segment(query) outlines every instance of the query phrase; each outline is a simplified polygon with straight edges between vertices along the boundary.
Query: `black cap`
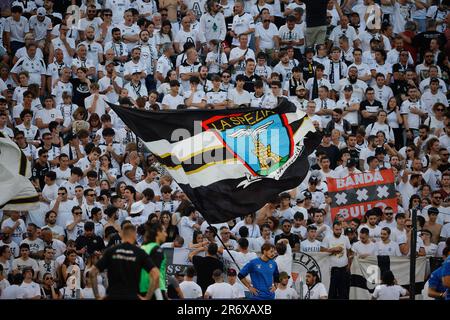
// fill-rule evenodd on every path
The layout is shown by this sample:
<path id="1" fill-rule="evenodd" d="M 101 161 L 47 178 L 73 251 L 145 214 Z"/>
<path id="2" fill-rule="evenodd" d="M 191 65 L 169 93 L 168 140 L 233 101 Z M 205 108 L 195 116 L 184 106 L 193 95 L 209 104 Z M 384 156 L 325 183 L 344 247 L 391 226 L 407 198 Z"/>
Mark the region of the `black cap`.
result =
<path id="1" fill-rule="evenodd" d="M 344 235 L 346 235 L 350 233 L 354 233 L 356 231 L 352 228 L 350 227 L 346 227 L 348 228 L 345 228 L 344 233 Z"/>
<path id="2" fill-rule="evenodd" d="M 353 167 L 357 165 L 357 161 L 353 158 L 351 158 L 347 160 L 347 167 Z"/>
<path id="3" fill-rule="evenodd" d="M 330 137 L 331 137 L 331 131 L 327 130 L 324 130 L 323 132 L 323 136 Z"/>
<path id="4" fill-rule="evenodd" d="M 347 85 L 344 87 L 344 91 L 353 91 L 353 86 L 351 85 Z"/>
<path id="5" fill-rule="evenodd" d="M 94 222 L 90 221 L 86 221 L 88 222 L 85 222 L 84 226 L 84 230 L 89 231 L 91 231 L 95 229 L 95 227 Z"/>

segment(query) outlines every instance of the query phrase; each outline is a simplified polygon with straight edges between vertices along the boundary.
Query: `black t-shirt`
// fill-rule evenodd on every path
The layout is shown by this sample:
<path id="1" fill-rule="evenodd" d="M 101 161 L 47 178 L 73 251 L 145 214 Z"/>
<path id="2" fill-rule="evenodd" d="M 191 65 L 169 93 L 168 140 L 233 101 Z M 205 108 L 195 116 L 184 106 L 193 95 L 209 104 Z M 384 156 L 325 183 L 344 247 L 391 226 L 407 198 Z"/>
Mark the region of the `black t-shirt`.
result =
<path id="1" fill-rule="evenodd" d="M 396 97 L 402 94 L 405 94 L 406 96 L 408 89 L 408 84 L 406 81 L 402 80 L 399 80 L 395 81 L 394 79 L 394 82 L 390 84 L 390 88 L 392 89 L 394 96 L 396 96 Z"/>
<path id="2" fill-rule="evenodd" d="M 71 79 L 71 82 L 73 86 L 73 103 L 83 108 L 85 107 L 84 102 L 85 99 L 90 96 L 90 91 L 87 82 L 82 82 L 77 78 L 75 79 Z"/>
<path id="3" fill-rule="evenodd" d="M 104 242 L 102 238 L 98 236 L 89 237 L 89 238 L 84 235 L 80 235 L 76 240 L 76 249 L 80 251 L 83 247 L 87 247 L 87 253 L 91 255 L 92 254 L 96 251 L 102 251 L 105 247 Z"/>
<path id="4" fill-rule="evenodd" d="M 45 184 L 44 180 L 46 173 L 50 171 L 50 168 L 47 162 L 45 165 L 41 165 L 40 163 L 36 162 L 35 163 L 32 169 L 32 178 L 33 180 L 38 179 L 39 181 L 39 185 L 41 190 L 44 188 Z"/>
<path id="5" fill-rule="evenodd" d="M 251 93 L 255 91 L 254 88 L 254 82 L 258 80 L 261 80 L 260 76 L 253 74 L 252 76 L 248 77 L 248 76 L 244 74 L 245 79 L 245 83 L 243 87 L 244 89 L 245 90 Z"/>
<path id="6" fill-rule="evenodd" d="M 136 299 L 139 292 L 139 288 L 141 269 L 143 269 L 148 272 L 154 267 L 154 265 L 149 255 L 148 255 L 140 248 L 134 245 L 127 243 L 122 243 L 106 250 L 101 259 L 97 262 L 96 266 L 101 272 L 107 269 L 108 281 L 107 296 L 111 299 Z"/>
<path id="7" fill-rule="evenodd" d="M 306 25 L 308 28 L 322 26 L 326 26 L 327 24 L 326 18 L 327 14 L 327 10 L 328 0 L 304 0 L 306 7 Z"/>
<path id="8" fill-rule="evenodd" d="M 300 243 L 300 239 L 298 235 L 291 233 L 287 235 L 283 233 L 276 236 L 275 235 L 274 243 L 276 243 L 281 239 L 286 239 L 288 240 L 291 247 L 292 248 L 294 248 L 295 244 Z"/>
<path id="9" fill-rule="evenodd" d="M 202 289 L 204 294 L 208 286 L 214 283 L 212 276 L 214 270 L 218 269 L 223 270 L 223 263 L 216 258 L 208 256 L 204 257 L 198 256 L 194 256 L 192 260 L 195 269 L 197 274 L 197 283 Z"/>
<path id="10" fill-rule="evenodd" d="M 367 110 L 365 111 L 372 112 L 378 112 L 378 110 L 382 110 L 383 106 L 381 102 L 377 100 L 375 100 L 371 103 L 367 100 L 365 100 L 360 103 L 360 111 L 362 116 L 362 111 Z M 361 124 L 366 127 L 370 124 L 375 122 L 377 118 L 365 118 L 361 116 Z"/>
<path id="11" fill-rule="evenodd" d="M 319 145 L 316 150 L 317 152 L 321 151 L 325 152 L 330 159 L 330 165 L 331 169 L 335 169 L 337 165 L 337 161 L 339 160 L 340 152 L 340 151 L 337 146 L 331 145 L 329 147 L 325 147 L 321 145 Z"/>
<path id="12" fill-rule="evenodd" d="M 302 71 L 303 75 L 303 78 L 305 82 L 309 79 L 314 77 L 315 66 L 317 66 L 318 62 L 314 60 L 312 62 L 308 62 L 306 59 L 302 61 L 299 66 Z"/>

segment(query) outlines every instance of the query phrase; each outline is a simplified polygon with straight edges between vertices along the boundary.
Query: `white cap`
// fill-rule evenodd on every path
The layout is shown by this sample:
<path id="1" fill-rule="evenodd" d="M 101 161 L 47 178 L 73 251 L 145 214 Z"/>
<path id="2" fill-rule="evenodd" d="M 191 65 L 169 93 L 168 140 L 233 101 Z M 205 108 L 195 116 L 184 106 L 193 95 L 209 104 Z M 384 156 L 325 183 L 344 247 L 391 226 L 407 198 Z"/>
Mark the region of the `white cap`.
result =
<path id="1" fill-rule="evenodd" d="M 137 214 L 142 212 L 145 208 L 142 202 L 136 202 L 131 205 L 130 215 L 131 214 Z"/>
<path id="2" fill-rule="evenodd" d="M 42 7 L 41 7 L 37 9 L 37 15 L 40 16 L 46 16 L 46 9 Z"/>

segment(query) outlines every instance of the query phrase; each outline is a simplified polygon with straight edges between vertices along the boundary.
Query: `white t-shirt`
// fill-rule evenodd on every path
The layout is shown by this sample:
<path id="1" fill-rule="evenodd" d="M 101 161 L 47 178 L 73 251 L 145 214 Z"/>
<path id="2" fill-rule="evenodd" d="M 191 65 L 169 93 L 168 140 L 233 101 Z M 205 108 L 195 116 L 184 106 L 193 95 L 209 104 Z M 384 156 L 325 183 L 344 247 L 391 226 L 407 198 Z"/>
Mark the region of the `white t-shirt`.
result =
<path id="1" fill-rule="evenodd" d="M 287 287 L 284 289 L 277 288 L 275 292 L 275 299 L 294 300 L 299 298 L 298 294 L 295 289 L 294 289 L 290 287 Z"/>
<path id="2" fill-rule="evenodd" d="M 356 256 L 363 255 L 367 255 L 372 256 L 376 255 L 376 247 L 374 242 L 370 241 L 366 244 L 365 244 L 360 241 L 357 242 L 352 244 L 352 251 L 355 252 Z"/>
<path id="3" fill-rule="evenodd" d="M 391 241 L 387 244 L 382 241 L 379 241 L 375 244 L 376 248 L 376 255 L 379 256 L 402 256 L 401 252 L 400 251 L 398 243 Z"/>
<path id="4" fill-rule="evenodd" d="M 236 89 L 234 88 L 230 90 L 228 94 L 228 99 L 233 102 L 234 105 L 238 105 L 238 106 L 242 104 L 250 104 L 251 100 L 251 95 L 248 91 L 244 90 L 243 89 L 242 93 L 238 93 Z"/>
<path id="5" fill-rule="evenodd" d="M 316 252 L 320 252 L 320 251 L 322 244 L 320 241 L 316 240 L 313 241 L 315 242 L 311 242 L 311 241 L 307 239 L 303 241 L 302 240 L 300 247 L 300 251 L 305 253 Z"/>
<path id="6" fill-rule="evenodd" d="M 1 293 L 0 299 L 5 300 L 14 300 L 22 298 L 22 289 L 20 286 L 16 285 L 12 285 L 8 287 L 7 287 L 3 290 L 2 291 L 2 295 Z"/>
<path id="7" fill-rule="evenodd" d="M 381 229 L 380 227 L 376 225 L 375 228 L 372 228 L 370 227 L 366 224 L 362 224 L 358 229 L 358 233 L 360 232 L 362 228 L 367 228 L 369 231 L 369 237 L 376 240 L 380 239 L 381 233 Z"/>
<path id="8" fill-rule="evenodd" d="M 11 240 L 14 242 L 18 245 L 22 242 L 23 238 L 23 235 L 26 231 L 26 226 L 23 220 L 18 218 L 19 224 L 11 236 Z M 12 228 L 16 222 L 14 221 L 10 218 L 7 219 L 2 222 L 1 227 L 2 230 L 7 227 L 8 227 Z"/>
<path id="9" fill-rule="evenodd" d="M 193 227 L 195 223 L 197 222 L 192 220 L 188 217 L 187 216 L 183 216 L 180 221 L 179 224 L 179 232 L 180 236 L 184 238 L 184 243 L 183 247 L 187 247 L 190 242 L 192 242 L 194 229 Z"/>
<path id="10" fill-rule="evenodd" d="M 219 283 L 215 283 L 209 286 L 208 287 L 205 293 L 206 294 L 207 293 L 211 299 L 233 299 L 234 297 L 233 293 L 233 289 L 231 285 L 227 283 L 223 282 Z"/>
<path id="11" fill-rule="evenodd" d="M 322 282 L 320 282 L 311 288 L 307 288 L 309 287 L 305 284 L 303 284 L 303 299 L 305 299 L 316 300 L 324 297 L 328 297 L 328 294 L 326 289 Z"/>
<path id="12" fill-rule="evenodd" d="M 202 295 L 202 290 L 201 288 L 196 282 L 192 281 L 188 281 L 184 280 L 179 286 L 182 292 L 185 299 L 194 299 L 201 298 L 203 294 Z"/>
<path id="13" fill-rule="evenodd" d="M 376 286 L 373 296 L 375 298 L 378 300 L 399 300 L 401 296 L 407 295 L 406 294 L 407 290 L 398 285 L 388 286 L 384 284 Z"/>
<path id="14" fill-rule="evenodd" d="M 262 23 L 258 23 L 256 26 L 255 31 L 255 36 L 259 38 L 260 40 L 259 47 L 262 49 L 270 49 L 274 48 L 274 39 L 273 41 L 274 36 L 278 36 L 279 34 L 278 30 L 275 24 L 271 23 L 270 24 L 268 29 L 264 28 Z"/>
<path id="15" fill-rule="evenodd" d="M 342 267 L 347 266 L 348 263 L 347 250 L 351 248 L 351 246 L 348 237 L 342 234 L 339 238 L 337 238 L 333 235 L 325 237 L 321 245 L 325 248 L 333 248 L 340 247 L 344 249 L 340 253 L 331 255 L 330 258 L 330 263 L 331 267 Z"/>
<path id="16" fill-rule="evenodd" d="M 169 110 L 176 110 L 178 105 L 184 105 L 184 98 L 180 95 L 175 96 L 175 97 L 170 94 L 166 94 L 168 95 L 165 95 L 161 103 L 163 104 L 161 105 L 167 105 L 169 108 Z"/>

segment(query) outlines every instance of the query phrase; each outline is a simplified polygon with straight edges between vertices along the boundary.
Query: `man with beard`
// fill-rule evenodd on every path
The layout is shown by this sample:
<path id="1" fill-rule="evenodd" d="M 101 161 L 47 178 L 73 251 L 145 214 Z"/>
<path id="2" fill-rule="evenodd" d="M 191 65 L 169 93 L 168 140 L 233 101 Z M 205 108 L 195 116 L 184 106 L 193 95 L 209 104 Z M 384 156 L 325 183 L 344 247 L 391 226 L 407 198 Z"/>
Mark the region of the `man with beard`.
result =
<path id="1" fill-rule="evenodd" d="M 144 65 L 147 76 L 145 78 L 145 86 L 147 87 L 147 91 L 149 92 L 156 89 L 156 85 L 155 80 L 153 76 L 153 72 L 156 67 L 156 61 L 158 61 L 158 55 L 155 44 L 154 39 L 151 39 L 154 41 L 150 41 L 150 33 L 146 30 L 142 30 L 139 34 L 139 48 L 141 48 L 141 57 L 140 62 Z"/>
<path id="2" fill-rule="evenodd" d="M 343 95 L 341 95 L 341 99 L 336 102 L 336 108 L 343 109 L 343 115 L 344 119 L 350 123 L 352 132 L 355 133 L 358 126 L 358 112 L 360 108 L 360 99 L 353 97 L 353 87 L 350 85 L 345 86 L 343 91 Z"/>
<path id="3" fill-rule="evenodd" d="M 363 81 L 358 79 L 358 71 L 357 67 L 352 65 L 353 66 L 350 66 L 348 70 L 348 74 L 347 78 L 342 79 L 338 81 L 337 91 L 339 92 L 339 96 L 342 97 L 344 96 L 344 90 L 348 85 L 352 86 L 353 92 L 352 97 L 355 98 L 359 99 L 359 101 L 362 101 L 364 97 L 365 92 L 367 88 L 367 84 Z"/>
<path id="4" fill-rule="evenodd" d="M 450 222 L 450 212 L 449 207 L 443 207 L 442 204 L 442 196 L 440 192 L 438 191 L 433 191 L 431 197 L 431 204 L 423 209 L 424 212 L 428 212 L 429 209 L 433 208 L 439 212 L 438 217 L 436 221 L 437 224 L 443 225 Z"/>
<path id="5" fill-rule="evenodd" d="M 238 276 L 242 283 L 252 293 L 251 299 L 256 300 L 273 300 L 275 297 L 275 291 L 277 287 L 279 274 L 276 262 L 273 260 L 275 256 L 275 246 L 266 242 L 261 248 L 261 257 L 253 259 L 244 266 L 239 273 Z M 251 284 L 245 277 L 250 274 L 251 280 Z"/>
<path id="6" fill-rule="evenodd" d="M 321 251 L 329 253 L 331 255 L 330 260 L 331 271 L 329 297 L 331 299 L 349 299 L 349 284 L 348 257 L 351 253 L 351 246 L 347 236 L 343 235 L 341 222 L 333 222 L 333 234 L 325 237 L 322 243 Z"/>
<path id="7" fill-rule="evenodd" d="M 138 72 L 142 83 L 143 83 L 143 79 L 145 79 L 147 75 L 145 71 L 146 68 L 141 61 L 141 49 L 138 47 L 134 47 L 131 51 L 131 60 L 125 63 L 124 68 L 124 79 L 128 81 L 132 81 L 132 75 L 137 72 Z"/>
<path id="8" fill-rule="evenodd" d="M 212 83 L 211 81 L 207 79 L 208 75 L 208 70 L 209 72 L 208 66 L 204 66 L 201 66 L 199 70 L 199 78 L 200 82 L 198 86 L 198 90 L 202 90 L 205 92 L 206 92 L 210 91 L 213 87 Z"/>
<path id="9" fill-rule="evenodd" d="M 362 61 L 363 51 L 359 48 L 354 48 L 353 53 L 354 63 L 349 66 L 349 68 L 354 67 L 356 67 L 358 71 L 358 79 L 365 82 L 371 79 L 371 74 L 369 65 L 368 65 Z"/>
<path id="10" fill-rule="evenodd" d="M 105 64 L 106 75 L 98 81 L 99 86 L 100 94 L 105 94 L 109 102 L 114 103 L 118 102 L 119 95 L 122 89 L 123 85 L 123 79 L 116 74 L 115 69 L 115 65 L 114 61 L 107 61 Z"/>
<path id="11" fill-rule="evenodd" d="M 105 44 L 104 50 L 105 52 L 110 49 L 112 48 L 114 51 L 115 56 L 114 57 L 114 62 L 118 63 L 119 64 L 121 73 L 123 73 L 124 69 L 124 63 L 127 61 L 128 57 L 128 49 L 125 43 L 123 42 L 122 37 L 121 30 L 116 27 L 112 29 L 112 41 Z"/>
<path id="12" fill-rule="evenodd" d="M 296 95 L 295 97 L 291 97 L 290 100 L 297 108 L 303 111 L 306 111 L 308 103 L 307 96 L 307 92 L 306 88 L 302 85 L 298 85 L 300 86 L 297 86 L 296 91 L 295 90 Z"/>
<path id="13" fill-rule="evenodd" d="M 87 50 L 87 58 L 92 61 L 95 66 L 96 66 L 103 62 L 103 48 L 101 44 L 96 41 L 94 41 L 95 37 L 95 31 L 94 27 L 90 26 L 85 31 L 86 40 L 81 43 L 86 46 Z"/>

